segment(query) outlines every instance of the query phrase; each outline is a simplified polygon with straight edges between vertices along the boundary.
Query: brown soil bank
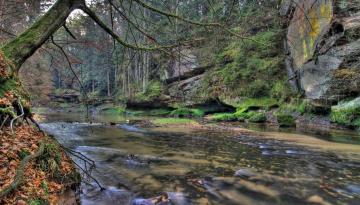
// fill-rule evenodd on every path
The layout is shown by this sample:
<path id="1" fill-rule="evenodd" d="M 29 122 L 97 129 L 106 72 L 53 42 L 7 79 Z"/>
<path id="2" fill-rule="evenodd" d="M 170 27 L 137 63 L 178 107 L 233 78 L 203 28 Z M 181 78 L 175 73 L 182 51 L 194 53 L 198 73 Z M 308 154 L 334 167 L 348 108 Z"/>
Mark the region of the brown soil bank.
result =
<path id="1" fill-rule="evenodd" d="M 26 204 L 59 204 L 64 202 L 59 202 L 62 198 L 63 193 L 67 193 L 72 189 L 76 189 L 80 182 L 80 176 L 77 172 L 71 160 L 62 149 L 57 142 L 31 126 L 23 125 L 14 129 L 15 133 L 13 135 L 10 129 L 5 129 L 0 135 L 0 204 L 17 204 L 21 205 Z M 67 200 L 72 202 L 66 204 L 77 204 L 75 197 Z"/>

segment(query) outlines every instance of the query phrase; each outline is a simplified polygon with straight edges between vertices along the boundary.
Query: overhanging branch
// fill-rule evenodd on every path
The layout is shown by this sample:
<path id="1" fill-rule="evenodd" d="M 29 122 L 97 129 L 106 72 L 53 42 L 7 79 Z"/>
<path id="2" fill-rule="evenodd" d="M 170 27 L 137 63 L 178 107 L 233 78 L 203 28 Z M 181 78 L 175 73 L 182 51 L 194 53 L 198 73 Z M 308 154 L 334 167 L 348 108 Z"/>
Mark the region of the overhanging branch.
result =
<path id="1" fill-rule="evenodd" d="M 170 49 L 176 47 L 177 45 L 157 46 L 150 47 L 141 45 L 133 45 L 125 41 L 119 36 L 101 20 L 89 7 L 85 6 L 84 5 L 81 9 L 93 20 L 94 20 L 97 25 L 99 26 L 106 32 L 111 36 L 119 43 L 125 47 L 130 48 L 135 50 L 152 51 L 159 50 Z"/>
<path id="2" fill-rule="evenodd" d="M 156 13 L 160 14 L 164 16 L 174 18 L 183 21 L 183 22 L 199 26 L 214 27 L 218 27 L 222 29 L 231 35 L 242 39 L 251 41 L 267 46 L 267 44 L 265 44 L 250 37 L 247 37 L 237 33 L 228 28 L 224 25 L 220 23 L 215 22 L 207 23 L 195 21 L 187 19 L 175 14 L 163 11 L 152 6 L 140 0 L 133 0 L 141 6 Z"/>

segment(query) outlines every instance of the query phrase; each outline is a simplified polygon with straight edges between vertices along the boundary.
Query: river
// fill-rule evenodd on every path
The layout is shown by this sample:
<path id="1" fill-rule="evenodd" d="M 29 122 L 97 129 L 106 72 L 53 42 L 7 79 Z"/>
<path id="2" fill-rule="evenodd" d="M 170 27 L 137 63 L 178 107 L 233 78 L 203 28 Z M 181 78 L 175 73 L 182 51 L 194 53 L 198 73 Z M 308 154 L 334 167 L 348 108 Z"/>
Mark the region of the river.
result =
<path id="1" fill-rule="evenodd" d="M 121 204 L 150 205 L 154 196 L 167 195 L 169 202 L 161 202 L 157 204 L 170 204 L 183 205 L 198 204 L 202 205 L 211 204 L 217 205 L 246 204 L 262 204 L 266 205 L 279 204 L 289 205 L 304 204 L 360 204 L 360 158 L 357 153 L 343 155 L 335 151 L 319 149 L 286 142 L 273 138 L 262 138 L 222 131 L 207 131 L 188 128 L 153 128 L 143 129 L 127 124 L 124 118 L 104 116 L 96 117 L 92 123 L 87 123 L 80 114 L 62 113 L 43 115 L 44 119 L 40 126 L 48 133 L 54 135 L 62 145 L 82 153 L 96 162 L 96 169 L 91 173 L 106 190 L 100 191 L 97 185 L 92 180 L 84 180 L 81 187 L 81 203 L 85 205 L 110 205 Z M 118 125 L 110 126 L 102 122 L 117 121 Z M 74 158 L 75 162 L 81 164 L 80 160 Z"/>

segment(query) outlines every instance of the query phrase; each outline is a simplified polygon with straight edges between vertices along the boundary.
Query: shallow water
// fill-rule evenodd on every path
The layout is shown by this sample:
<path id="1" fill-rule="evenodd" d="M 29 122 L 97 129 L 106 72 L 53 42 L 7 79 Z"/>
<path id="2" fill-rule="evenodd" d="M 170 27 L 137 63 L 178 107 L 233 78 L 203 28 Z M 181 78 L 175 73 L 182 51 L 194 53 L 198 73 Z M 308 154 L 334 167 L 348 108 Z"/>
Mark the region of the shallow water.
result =
<path id="1" fill-rule="evenodd" d="M 95 161 L 97 166 L 93 173 L 95 177 L 107 190 L 101 192 L 93 182 L 82 184 L 81 204 L 151 204 L 146 199 L 157 196 L 164 192 L 168 193 L 171 202 L 166 204 L 298 204 L 310 204 L 309 200 L 325 204 L 360 204 L 360 159 L 354 158 L 345 158 L 338 156 L 334 153 L 311 149 L 272 139 L 263 139 L 223 132 L 170 129 L 153 130 L 137 128 L 124 123 L 118 126 L 108 126 L 98 123 L 73 123 L 73 121 L 83 121 L 76 116 L 57 114 L 49 117 L 41 125 L 48 133 L 52 134 L 65 146 L 80 152 Z M 94 121 L 103 122 L 115 121 L 107 117 L 97 117 Z M 120 122 L 127 119 L 115 119 Z"/>

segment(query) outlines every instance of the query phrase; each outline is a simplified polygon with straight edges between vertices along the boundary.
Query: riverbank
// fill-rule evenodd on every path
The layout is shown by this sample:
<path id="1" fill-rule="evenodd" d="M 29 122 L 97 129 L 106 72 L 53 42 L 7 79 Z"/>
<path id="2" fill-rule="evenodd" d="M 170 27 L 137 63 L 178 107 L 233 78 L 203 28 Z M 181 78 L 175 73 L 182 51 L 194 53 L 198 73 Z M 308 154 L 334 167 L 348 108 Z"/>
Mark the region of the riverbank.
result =
<path id="1" fill-rule="evenodd" d="M 344 154 L 356 154 L 360 153 L 360 134 L 353 130 L 345 127 L 325 120 L 324 117 L 314 116 L 300 116 L 294 126 L 284 127 L 273 121 L 251 122 L 248 119 L 242 122 L 238 121 L 220 121 L 213 118 L 219 114 L 209 114 L 196 117 L 191 117 L 191 115 L 179 116 L 174 116 L 172 113 L 176 112 L 180 109 L 174 110 L 157 109 L 149 110 L 128 110 L 118 107 L 103 106 L 94 111 L 89 120 L 96 122 L 104 123 L 110 125 L 115 125 L 124 123 L 141 128 L 155 130 L 159 131 L 168 129 L 175 130 L 182 132 L 186 131 L 190 132 L 195 130 L 220 131 L 232 132 L 236 135 L 248 135 L 252 137 L 265 138 L 284 141 L 295 144 L 323 150 L 340 152 Z M 62 113 L 66 112 L 71 119 L 71 115 L 79 115 L 79 108 L 71 107 L 70 109 L 52 110 L 53 111 L 41 109 L 38 111 L 47 112 Z"/>
<path id="2" fill-rule="evenodd" d="M 66 153 L 56 141 L 37 129 L 29 125 L 24 125 L 14 128 L 15 135 L 10 129 L 5 129 L 0 136 L 0 142 L 1 146 L 0 151 L 1 155 L 0 160 L 0 204 L 13 204 L 20 205 L 29 204 L 33 205 L 54 204 L 77 204 L 77 200 L 74 193 L 80 182 L 80 176 L 77 172 L 72 161 Z M 64 200 L 64 194 L 69 194 L 73 197 L 66 197 L 66 203 Z"/>

